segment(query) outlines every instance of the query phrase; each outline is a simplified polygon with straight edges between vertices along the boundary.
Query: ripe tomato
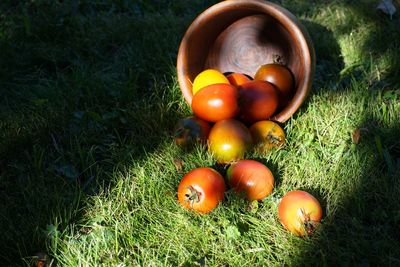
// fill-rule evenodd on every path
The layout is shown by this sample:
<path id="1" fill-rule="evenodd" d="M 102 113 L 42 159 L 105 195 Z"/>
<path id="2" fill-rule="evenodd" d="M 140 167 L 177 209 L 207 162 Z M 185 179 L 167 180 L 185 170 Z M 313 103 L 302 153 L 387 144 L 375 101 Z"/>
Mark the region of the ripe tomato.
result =
<path id="1" fill-rule="evenodd" d="M 228 84 L 213 84 L 203 88 L 193 96 L 192 103 L 192 109 L 194 114 L 200 118 L 210 122 L 216 122 L 220 120 L 232 118 L 236 116 L 239 112 L 238 99 L 238 89 L 232 85 Z"/>
<path id="2" fill-rule="evenodd" d="M 290 70 L 283 65 L 274 63 L 272 64 L 266 64 L 261 66 L 257 71 L 254 77 L 255 80 L 267 81 L 274 85 L 278 89 L 279 93 L 279 106 L 281 107 L 285 106 L 291 97 L 294 89 L 294 79 L 292 74 Z"/>
<path id="3" fill-rule="evenodd" d="M 250 128 L 250 132 L 252 136 L 254 144 L 255 144 L 257 149 L 261 152 L 266 152 L 270 150 L 275 147 L 276 148 L 283 146 L 285 142 L 285 134 L 283 129 L 276 123 L 272 121 L 262 120 L 264 121 L 259 121 L 253 124 Z"/>
<path id="4" fill-rule="evenodd" d="M 251 135 L 247 127 L 242 123 L 234 119 L 228 119 L 219 121 L 212 127 L 209 136 L 209 151 L 212 153 L 219 163 L 229 163 L 243 158 L 245 153 L 250 147 L 252 143 Z"/>
<path id="5" fill-rule="evenodd" d="M 260 81 L 250 81 L 250 82 L 243 84 L 239 87 L 240 99 L 240 113 L 239 115 L 240 119 L 247 123 L 251 123 L 262 120 L 265 120 L 272 116 L 276 110 L 278 106 L 278 97 L 276 89 L 270 84 L 266 82 Z"/>
<path id="6" fill-rule="evenodd" d="M 214 209 L 224 198 L 225 186 L 223 177 L 214 169 L 207 167 L 201 167 L 192 170 L 183 177 L 178 187 L 178 200 L 183 207 L 203 213 L 207 213 Z"/>
<path id="7" fill-rule="evenodd" d="M 299 190 L 295 190 L 287 193 L 282 199 L 278 207 L 278 215 L 281 222 L 284 227 L 288 230 L 296 235 L 300 236 L 311 235 L 315 230 L 322 218 L 322 209 L 320 204 L 316 198 L 310 194 L 304 191 Z"/>
<path id="8" fill-rule="evenodd" d="M 211 128 L 208 122 L 198 118 L 194 117 L 188 117 L 179 120 L 175 127 L 174 136 L 176 144 L 183 147 L 191 145 L 197 142 L 204 142 L 207 140 L 209 132 Z"/>
<path id="9" fill-rule="evenodd" d="M 195 78 L 192 85 L 192 92 L 194 96 L 200 89 L 212 84 L 216 84 L 220 83 L 229 84 L 229 80 L 225 77 L 226 76 L 217 70 L 213 69 L 208 69 L 203 71 L 195 77 Z"/>
<path id="10" fill-rule="evenodd" d="M 237 87 L 241 85 L 250 81 L 252 80 L 247 76 L 243 74 L 239 73 L 231 73 L 226 76 L 229 81 L 231 85 L 233 85 Z"/>
<path id="11" fill-rule="evenodd" d="M 272 192 L 274 185 L 274 178 L 272 173 L 268 167 L 261 163 L 257 161 L 253 160 L 240 160 L 229 167 L 227 171 L 227 177 L 230 186 L 238 192 L 244 192 L 246 196 L 249 201 L 257 200 L 261 200 L 268 196 Z"/>

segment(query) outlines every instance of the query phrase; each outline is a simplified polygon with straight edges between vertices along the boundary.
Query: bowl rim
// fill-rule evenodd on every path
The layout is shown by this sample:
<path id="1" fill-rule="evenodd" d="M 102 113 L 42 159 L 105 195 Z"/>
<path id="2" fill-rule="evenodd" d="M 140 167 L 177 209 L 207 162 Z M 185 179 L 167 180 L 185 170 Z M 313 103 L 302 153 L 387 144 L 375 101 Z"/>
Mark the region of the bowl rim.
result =
<path id="1" fill-rule="evenodd" d="M 305 27 L 290 11 L 279 5 L 268 1 L 260 0 L 225 0 L 210 7 L 205 10 L 196 17 L 186 31 L 181 41 L 178 52 L 176 67 L 179 86 L 187 103 L 191 106 L 192 96 L 193 98 L 191 81 L 188 76 L 187 61 L 186 55 L 188 48 L 188 42 L 193 34 L 204 21 L 211 20 L 217 15 L 230 9 L 248 9 L 253 10 L 259 14 L 266 14 L 273 17 L 289 31 L 291 36 L 294 36 L 297 40 L 302 53 L 304 70 L 304 78 L 302 82 L 296 86 L 296 92 L 287 106 L 282 109 L 279 113 L 269 119 L 282 123 L 288 120 L 300 107 L 310 92 L 315 70 L 315 50 L 310 35 Z"/>

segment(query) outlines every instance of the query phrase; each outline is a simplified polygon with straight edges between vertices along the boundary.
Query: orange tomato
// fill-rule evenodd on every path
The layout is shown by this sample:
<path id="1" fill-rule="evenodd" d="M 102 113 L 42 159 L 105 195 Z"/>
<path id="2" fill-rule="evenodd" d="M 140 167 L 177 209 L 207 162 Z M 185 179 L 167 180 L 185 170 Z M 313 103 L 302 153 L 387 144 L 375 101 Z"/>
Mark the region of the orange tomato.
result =
<path id="1" fill-rule="evenodd" d="M 259 121 L 253 124 L 250 128 L 250 132 L 252 136 L 255 145 L 257 149 L 261 152 L 267 152 L 273 148 L 277 148 L 283 146 L 285 142 L 285 134 L 283 129 L 276 122 L 264 120 L 263 121 Z"/>
<path id="2" fill-rule="evenodd" d="M 252 80 L 247 76 L 243 74 L 239 73 L 231 73 L 226 76 L 230 83 L 231 84 L 238 87 L 239 86 Z"/>
<path id="3" fill-rule="evenodd" d="M 316 198 L 310 194 L 304 191 L 299 190 L 295 190 L 287 193 L 282 199 L 278 207 L 278 216 L 281 222 L 284 227 L 295 235 L 299 236 L 312 235 L 322 218 L 322 209 L 320 204 Z"/>
<path id="4" fill-rule="evenodd" d="M 178 201 L 185 208 L 203 213 L 209 213 L 224 199 L 225 185 L 223 177 L 214 169 L 207 167 L 201 167 L 192 170 L 183 177 L 178 187 Z"/>

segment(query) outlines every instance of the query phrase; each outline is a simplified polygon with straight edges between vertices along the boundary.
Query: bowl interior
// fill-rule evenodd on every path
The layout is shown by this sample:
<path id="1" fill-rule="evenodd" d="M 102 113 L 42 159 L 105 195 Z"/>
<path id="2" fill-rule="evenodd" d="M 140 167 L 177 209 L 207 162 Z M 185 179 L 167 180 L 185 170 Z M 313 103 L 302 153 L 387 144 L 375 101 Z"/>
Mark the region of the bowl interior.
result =
<path id="1" fill-rule="evenodd" d="M 253 76 L 260 65 L 278 61 L 286 65 L 294 75 L 295 81 L 295 93 L 288 105 L 278 112 L 274 119 L 282 122 L 288 119 L 301 104 L 310 88 L 313 71 L 312 48 L 309 40 L 305 38 L 298 22 L 292 14 L 278 6 L 264 2 L 247 0 L 249 1 L 224 1 L 203 12 L 190 26 L 183 39 L 179 50 L 177 67 L 179 82 L 186 101 L 190 104 L 192 98 L 191 85 L 195 77 L 203 70 L 209 68 L 215 68 L 222 72 L 238 72 Z"/>
<path id="2" fill-rule="evenodd" d="M 222 72 L 237 72 L 246 74 L 253 77 L 260 66 L 267 63 L 271 63 L 277 59 L 281 62 L 289 65 L 293 67 L 297 61 L 295 60 L 296 48 L 290 41 L 290 36 L 278 21 L 271 17 L 258 14 L 260 15 L 251 15 L 240 19 L 232 23 L 230 26 L 220 33 L 211 46 L 208 54 L 205 60 L 205 67 L 218 69 Z"/>

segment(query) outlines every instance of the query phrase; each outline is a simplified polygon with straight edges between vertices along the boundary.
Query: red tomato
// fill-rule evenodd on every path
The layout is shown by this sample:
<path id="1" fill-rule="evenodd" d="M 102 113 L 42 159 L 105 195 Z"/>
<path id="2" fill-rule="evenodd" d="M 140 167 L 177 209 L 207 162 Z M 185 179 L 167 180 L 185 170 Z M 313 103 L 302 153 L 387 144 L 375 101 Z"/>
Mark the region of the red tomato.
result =
<path id="1" fill-rule="evenodd" d="M 255 81 L 256 80 L 266 81 L 272 84 L 278 89 L 279 93 L 279 107 L 285 106 L 290 99 L 293 93 L 294 88 L 294 79 L 292 74 L 290 70 L 283 65 L 274 63 L 272 64 L 266 64 L 261 66 L 257 71 L 254 77 Z"/>
<path id="2" fill-rule="evenodd" d="M 245 192 L 247 199 L 251 201 L 256 200 L 261 200 L 268 196 L 272 192 L 274 185 L 274 178 L 272 173 L 268 167 L 261 163 L 257 161 L 253 160 L 240 160 L 229 167 L 227 171 L 227 178 L 231 187 L 235 189 L 238 192 Z"/>
<path id="3" fill-rule="evenodd" d="M 231 85 L 233 85 L 237 87 L 241 85 L 250 81 L 252 80 L 247 76 L 243 74 L 239 73 L 232 73 L 226 76 Z"/>
<path id="4" fill-rule="evenodd" d="M 261 120 L 265 120 L 272 116 L 276 110 L 278 106 L 278 97 L 276 89 L 270 84 L 266 82 L 260 81 L 251 81 L 244 84 L 239 87 L 240 97 L 240 119 L 247 123 L 253 123 Z"/>
<path id="5" fill-rule="evenodd" d="M 282 199 L 278 207 L 278 215 L 281 222 L 284 227 L 291 232 L 296 235 L 300 236 L 311 235 L 320 222 L 322 218 L 322 209 L 320 204 L 316 198 L 310 194 L 304 191 L 299 190 L 295 190 L 287 193 Z"/>
<path id="6" fill-rule="evenodd" d="M 276 123 L 272 121 L 262 120 L 264 121 L 259 121 L 253 124 L 250 128 L 250 132 L 252 136 L 255 145 L 258 151 L 263 152 L 267 152 L 273 148 L 277 148 L 283 146 L 285 142 L 285 134 L 283 129 Z"/>
<path id="7" fill-rule="evenodd" d="M 183 207 L 203 213 L 209 213 L 224 199 L 225 185 L 223 177 L 214 169 L 207 167 L 201 167 L 192 170 L 183 177 L 178 188 L 178 200 Z"/>
<path id="8" fill-rule="evenodd" d="M 209 132 L 211 128 L 208 122 L 198 118 L 194 117 L 188 117 L 179 120 L 175 127 L 174 136 L 176 144 L 180 146 L 188 146 L 193 144 L 197 142 L 204 142 L 207 140 Z"/>
<path id="9" fill-rule="evenodd" d="M 236 116 L 239 112 L 238 99 L 238 92 L 237 88 L 232 85 L 228 84 L 213 84 L 205 87 L 201 89 L 193 96 L 192 101 L 192 109 L 194 114 L 200 118 L 210 122 L 216 122 L 220 120 L 232 118 Z"/>
<path id="10" fill-rule="evenodd" d="M 246 151 L 251 147 L 252 141 L 251 135 L 247 127 L 242 123 L 234 119 L 229 119 L 227 120 L 218 121 L 212 128 L 209 135 L 209 148 L 210 152 L 214 155 L 219 163 L 229 163 L 243 158 Z"/>

